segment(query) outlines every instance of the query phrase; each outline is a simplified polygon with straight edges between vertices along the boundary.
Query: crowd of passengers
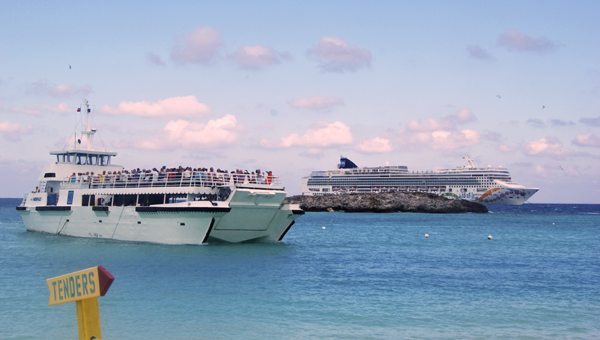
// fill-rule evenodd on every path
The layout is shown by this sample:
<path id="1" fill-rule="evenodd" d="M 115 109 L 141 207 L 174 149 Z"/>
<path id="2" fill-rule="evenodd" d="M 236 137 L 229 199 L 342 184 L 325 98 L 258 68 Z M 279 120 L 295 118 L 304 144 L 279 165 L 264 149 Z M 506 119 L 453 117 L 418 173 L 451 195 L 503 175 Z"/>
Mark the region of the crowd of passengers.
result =
<path id="1" fill-rule="evenodd" d="M 151 169 L 139 169 L 116 171 L 106 171 L 96 174 L 94 172 L 78 173 L 73 173 L 69 178 L 70 183 L 89 182 L 93 184 L 114 183 L 124 183 L 135 182 L 150 183 L 154 182 L 179 183 L 184 182 L 188 183 L 192 181 L 217 185 L 221 184 L 230 183 L 232 179 L 234 183 L 244 183 L 244 182 L 256 184 L 271 184 L 274 177 L 271 171 L 262 172 L 258 169 L 252 172 L 245 170 L 237 170 L 229 172 L 225 170 L 209 168 L 196 168 L 188 167 L 168 168 L 164 166 L 159 170 L 155 168 Z"/>

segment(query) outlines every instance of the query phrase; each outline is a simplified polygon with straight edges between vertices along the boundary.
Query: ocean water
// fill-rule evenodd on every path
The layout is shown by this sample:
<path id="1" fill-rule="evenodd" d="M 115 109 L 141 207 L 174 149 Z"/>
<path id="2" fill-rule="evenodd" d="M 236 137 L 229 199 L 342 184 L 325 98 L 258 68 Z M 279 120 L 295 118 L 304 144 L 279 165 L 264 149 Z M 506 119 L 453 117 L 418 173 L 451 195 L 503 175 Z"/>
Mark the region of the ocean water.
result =
<path id="1" fill-rule="evenodd" d="M 45 279 L 98 265 L 103 266 L 116 278 L 108 293 L 99 299 L 103 339 L 600 339 L 600 205 L 529 204 L 518 207 L 491 207 L 489 214 L 453 214 L 449 215 L 401 213 L 381 214 L 309 213 L 299 219 L 280 244 L 213 244 L 198 246 L 173 246 L 77 238 L 26 232 L 15 209 L 20 200 L 0 198 L 0 339 L 78 339 L 75 303 L 47 307 L 49 293 Z"/>

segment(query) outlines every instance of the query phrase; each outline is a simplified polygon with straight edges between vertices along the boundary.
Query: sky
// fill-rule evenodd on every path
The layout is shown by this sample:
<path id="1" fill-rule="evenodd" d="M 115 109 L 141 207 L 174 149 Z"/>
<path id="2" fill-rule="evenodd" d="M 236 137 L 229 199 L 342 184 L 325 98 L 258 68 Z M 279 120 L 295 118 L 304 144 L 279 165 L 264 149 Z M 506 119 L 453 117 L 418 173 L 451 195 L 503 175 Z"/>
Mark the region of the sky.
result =
<path id="1" fill-rule="evenodd" d="M 541 189 L 529 201 L 533 203 L 600 203 L 600 20 L 600 2 L 590 1 L 236 1 L 0 1 L 0 197 L 20 197 L 34 189 L 43 164 L 54 161 L 49 152 L 63 149 L 79 130 L 76 110 L 84 98 L 91 103 L 98 145 L 118 153 L 113 162 L 129 169 L 182 166 L 271 171 L 280 178 L 290 195 L 299 194 L 299 180 L 313 171 L 335 169 L 342 154 L 360 166 L 405 165 L 414 172 L 465 166 L 464 156 L 471 156 L 480 166 L 502 166 L 509 169 L 514 182 Z"/>

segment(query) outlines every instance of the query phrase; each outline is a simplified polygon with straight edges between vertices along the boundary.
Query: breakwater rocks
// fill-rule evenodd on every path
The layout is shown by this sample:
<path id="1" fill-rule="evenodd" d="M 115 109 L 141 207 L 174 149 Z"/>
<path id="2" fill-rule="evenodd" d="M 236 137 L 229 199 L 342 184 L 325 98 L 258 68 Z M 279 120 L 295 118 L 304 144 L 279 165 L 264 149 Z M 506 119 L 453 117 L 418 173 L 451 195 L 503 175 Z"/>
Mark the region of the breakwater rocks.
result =
<path id="1" fill-rule="evenodd" d="M 488 209 L 484 205 L 477 203 L 464 200 L 456 200 L 444 198 L 434 194 L 405 192 L 385 192 L 383 193 L 353 193 L 334 195 L 306 196 L 293 196 L 285 198 L 284 203 L 300 204 L 301 208 L 306 211 L 333 211 L 356 212 L 373 212 L 377 213 L 400 212 L 439 213 L 487 213 Z"/>

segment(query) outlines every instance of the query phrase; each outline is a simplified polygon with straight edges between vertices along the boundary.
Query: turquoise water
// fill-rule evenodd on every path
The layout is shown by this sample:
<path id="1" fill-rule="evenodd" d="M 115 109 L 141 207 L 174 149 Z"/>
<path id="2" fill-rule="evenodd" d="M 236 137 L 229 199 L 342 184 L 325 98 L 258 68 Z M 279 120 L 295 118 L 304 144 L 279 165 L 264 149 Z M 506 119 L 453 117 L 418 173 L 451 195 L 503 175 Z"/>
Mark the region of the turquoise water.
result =
<path id="1" fill-rule="evenodd" d="M 170 246 L 76 238 L 26 232 L 15 209 L 20 200 L 0 199 L 0 339 L 78 339 L 75 303 L 47 307 L 49 292 L 44 279 L 99 265 L 104 266 L 116 279 L 107 294 L 99 299 L 103 339 L 595 339 L 600 338 L 600 205 L 552 205 L 532 204 L 519 207 L 490 207 L 491 213 L 450 215 L 395 213 L 384 214 L 308 213 L 300 218 L 280 244 L 212 244 L 200 246 Z"/>

